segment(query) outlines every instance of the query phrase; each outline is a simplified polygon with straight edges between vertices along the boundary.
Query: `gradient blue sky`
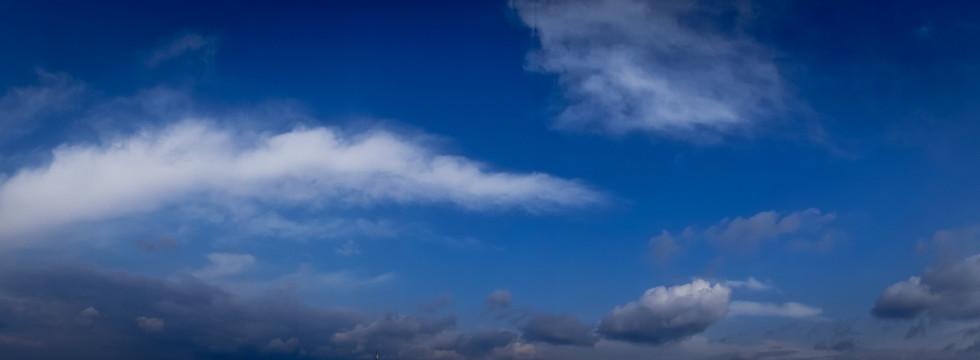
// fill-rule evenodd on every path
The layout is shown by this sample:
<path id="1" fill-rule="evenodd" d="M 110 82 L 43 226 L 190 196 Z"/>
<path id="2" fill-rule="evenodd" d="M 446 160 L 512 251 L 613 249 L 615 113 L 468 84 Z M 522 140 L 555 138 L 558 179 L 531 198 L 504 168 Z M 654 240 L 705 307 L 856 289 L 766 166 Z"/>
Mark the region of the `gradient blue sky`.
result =
<path id="1" fill-rule="evenodd" d="M 0 1 L 0 348 L 24 359 L 56 358 L 68 354 L 89 358 L 254 358 L 367 359 L 379 350 L 389 359 L 790 358 L 972 358 L 980 344 L 980 178 L 980 19 L 972 2 L 687 2 L 514 0 L 508 1 L 116 2 Z M 269 307 L 300 310 L 268 319 L 262 312 Z"/>

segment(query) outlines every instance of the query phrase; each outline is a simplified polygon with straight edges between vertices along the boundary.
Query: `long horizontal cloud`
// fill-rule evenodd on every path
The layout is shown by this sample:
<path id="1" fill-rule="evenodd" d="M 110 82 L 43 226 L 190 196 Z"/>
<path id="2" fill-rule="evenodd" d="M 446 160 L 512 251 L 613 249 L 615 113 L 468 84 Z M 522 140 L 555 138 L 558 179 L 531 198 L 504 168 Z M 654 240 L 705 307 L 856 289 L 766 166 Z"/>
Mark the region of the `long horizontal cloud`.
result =
<path id="1" fill-rule="evenodd" d="M 677 1 L 598 0 L 591 1 L 512 0 L 512 4 L 525 24 L 533 30 L 541 45 L 540 50 L 528 57 L 532 70 L 558 74 L 569 103 L 558 117 L 558 127 L 596 130 L 613 134 L 641 132 L 694 141 L 712 141 L 722 135 L 745 130 L 784 108 L 783 82 L 773 58 L 773 53 L 753 40 L 741 30 L 747 11 L 736 6 L 704 8 L 697 2 Z M 736 15 L 734 21 L 720 14 Z"/>
<path id="2" fill-rule="evenodd" d="M 804 318 L 817 316 L 822 313 L 822 309 L 817 308 L 794 302 L 789 302 L 781 304 L 765 303 L 742 301 L 733 301 L 729 306 L 730 315 L 742 315 L 765 316 L 796 318 Z"/>
<path id="3" fill-rule="evenodd" d="M 675 254 L 683 250 L 685 245 L 700 241 L 707 241 L 721 247 L 743 251 L 752 251 L 765 242 L 792 238 L 787 245 L 796 249 L 828 250 L 840 235 L 827 227 L 836 219 L 836 213 L 826 213 L 814 208 L 804 210 L 785 213 L 773 211 L 763 211 L 748 217 L 738 216 L 733 218 L 727 217 L 722 219 L 717 223 L 703 230 L 699 230 L 692 226 L 677 234 L 672 234 L 665 230 L 648 241 L 653 257 L 660 262 L 666 262 Z"/>
<path id="4" fill-rule="evenodd" d="M 221 128 L 202 121 L 186 121 L 154 131 L 145 131 L 129 137 L 96 145 L 67 145 L 54 149 L 52 162 L 44 166 L 22 169 L 0 185 L 0 237 L 7 239 L 23 237 L 42 230 L 84 221 L 96 221 L 153 211 L 183 200 L 216 197 L 242 198 L 273 202 L 320 204 L 332 202 L 346 206 L 368 205 L 381 202 L 407 203 L 449 203 L 473 210 L 516 208 L 533 211 L 592 205 L 604 201 L 601 194 L 578 182 L 539 173 L 513 173 L 489 171 L 484 165 L 463 157 L 439 154 L 411 138 L 382 130 L 351 134 L 324 127 L 300 129 L 273 135 L 246 134 Z"/>

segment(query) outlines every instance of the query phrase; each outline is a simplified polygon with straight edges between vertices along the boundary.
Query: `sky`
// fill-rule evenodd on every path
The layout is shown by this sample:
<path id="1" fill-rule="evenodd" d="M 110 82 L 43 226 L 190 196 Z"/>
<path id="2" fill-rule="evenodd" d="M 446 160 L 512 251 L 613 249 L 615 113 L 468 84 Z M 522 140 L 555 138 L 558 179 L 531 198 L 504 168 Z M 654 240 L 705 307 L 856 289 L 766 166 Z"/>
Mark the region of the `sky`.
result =
<path id="1" fill-rule="evenodd" d="M 385 359 L 973 359 L 980 350 L 980 120 L 980 5 L 973 2 L 531 0 L 489 1 L 93 2 L 0 0 L 0 352 L 13 359 Z"/>

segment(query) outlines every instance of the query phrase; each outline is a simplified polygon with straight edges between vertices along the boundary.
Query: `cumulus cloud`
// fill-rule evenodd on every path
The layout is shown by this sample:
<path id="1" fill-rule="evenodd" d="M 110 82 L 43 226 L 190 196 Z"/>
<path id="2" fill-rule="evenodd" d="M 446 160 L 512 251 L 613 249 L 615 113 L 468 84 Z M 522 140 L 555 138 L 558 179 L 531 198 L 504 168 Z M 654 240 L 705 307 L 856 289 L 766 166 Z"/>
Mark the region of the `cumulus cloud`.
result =
<path id="1" fill-rule="evenodd" d="M 541 342 L 558 345 L 593 346 L 598 341 L 598 337 L 594 332 L 594 326 L 582 323 L 579 319 L 569 314 L 556 315 L 547 313 L 539 313 L 531 316 L 527 323 L 522 328 L 522 337 L 526 340 L 532 342 Z"/>
<path id="2" fill-rule="evenodd" d="M 822 313 L 822 309 L 817 308 L 794 302 L 789 302 L 781 304 L 765 303 L 745 301 L 734 301 L 729 304 L 729 313 L 734 316 L 741 315 L 782 317 L 795 318 L 805 318 L 818 316 Z"/>
<path id="3" fill-rule="evenodd" d="M 403 203 L 448 203 L 472 210 L 511 208 L 539 211 L 567 207 L 579 207 L 603 202 L 603 196 L 578 182 L 539 173 L 513 173 L 492 171 L 482 164 L 463 157 L 440 154 L 408 137 L 381 130 L 352 134 L 325 127 L 298 129 L 274 135 L 255 134 L 247 135 L 198 121 L 186 121 L 155 131 L 148 131 L 96 145 L 65 145 L 53 150 L 53 160 L 45 166 L 21 169 L 0 185 L 0 237 L 7 239 L 3 245 L 43 230 L 80 222 L 103 220 L 150 212 L 183 200 L 223 197 L 282 203 L 335 203 L 339 205 L 356 206 L 384 202 Z"/>
<path id="4" fill-rule="evenodd" d="M 928 316 L 944 319 L 980 319 L 980 253 L 960 260 L 937 265 L 927 269 L 921 277 L 913 276 L 906 280 L 888 286 L 877 299 L 871 313 L 880 318 L 890 318 L 909 319 L 924 314 Z"/>
<path id="5" fill-rule="evenodd" d="M 497 289 L 492 292 L 484 299 L 485 305 L 489 308 L 497 308 L 504 309 L 510 307 L 512 300 L 512 295 L 510 291 L 505 289 Z"/>
<path id="6" fill-rule="evenodd" d="M 568 104 L 558 116 L 557 125 L 562 128 L 592 129 L 612 134 L 640 132 L 693 141 L 713 141 L 721 136 L 753 127 L 784 108 L 783 81 L 773 60 L 773 53 L 756 42 L 743 31 L 744 20 L 750 15 L 749 9 L 715 3 L 708 5 L 693 1 L 595 0 L 591 1 L 512 0 L 511 4 L 523 21 L 540 41 L 541 49 L 528 57 L 531 70 L 558 74 Z M 736 13 L 735 21 L 726 21 L 724 17 Z"/>
<path id="7" fill-rule="evenodd" d="M 615 308 L 602 319 L 598 329 L 599 333 L 610 339 L 653 344 L 660 344 L 683 339 L 704 331 L 707 327 L 724 318 L 727 314 L 731 289 L 720 284 L 714 284 L 698 279 L 690 283 L 667 288 L 662 286 L 649 289 L 636 301 Z"/>
<path id="8" fill-rule="evenodd" d="M 249 267 L 255 264 L 256 260 L 254 256 L 247 254 L 215 253 L 211 253 L 206 256 L 211 264 L 205 268 L 192 272 L 193 275 L 203 279 L 210 279 L 228 276 L 240 273 Z"/>

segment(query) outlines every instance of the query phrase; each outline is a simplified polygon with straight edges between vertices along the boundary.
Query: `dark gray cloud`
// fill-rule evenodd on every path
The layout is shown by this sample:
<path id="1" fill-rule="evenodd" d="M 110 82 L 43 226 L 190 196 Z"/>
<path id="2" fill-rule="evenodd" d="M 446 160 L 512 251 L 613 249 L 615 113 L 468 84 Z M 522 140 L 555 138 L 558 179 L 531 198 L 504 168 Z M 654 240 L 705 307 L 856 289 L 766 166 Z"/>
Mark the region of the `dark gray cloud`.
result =
<path id="1" fill-rule="evenodd" d="M 871 313 L 878 318 L 909 319 L 922 315 L 943 319 L 973 319 L 980 318 L 980 254 L 960 260 L 938 265 L 926 270 L 921 277 L 911 276 L 908 280 L 896 283 L 886 288 L 876 301 Z"/>
<path id="2" fill-rule="evenodd" d="M 541 342 L 558 345 L 594 346 L 598 339 L 594 331 L 594 326 L 582 323 L 579 319 L 569 314 L 556 315 L 545 313 L 533 314 L 526 324 L 522 327 L 523 338 L 528 341 L 535 342 Z"/>
<path id="3" fill-rule="evenodd" d="M 707 327 L 724 318 L 727 314 L 731 289 L 719 284 L 712 285 L 705 280 L 696 280 L 691 283 L 668 288 L 658 287 L 650 289 L 638 300 L 615 308 L 602 319 L 598 329 L 599 333 L 609 339 L 652 344 L 659 344 L 683 339 L 704 331 Z"/>
<path id="4" fill-rule="evenodd" d="M 355 311 L 314 309 L 288 297 L 244 300 L 189 276 L 173 281 L 83 267 L 59 267 L 44 269 L 1 269 L 0 274 L 0 354 L 12 359 L 244 359 L 363 359 L 378 351 L 398 359 L 506 359 L 534 353 L 532 346 L 519 343 L 517 334 L 507 332 L 460 335 L 454 331 L 456 320 L 452 315 L 440 318 L 391 315 L 375 320 Z"/>

